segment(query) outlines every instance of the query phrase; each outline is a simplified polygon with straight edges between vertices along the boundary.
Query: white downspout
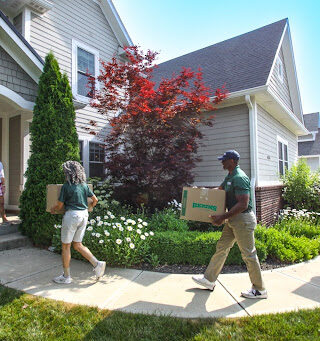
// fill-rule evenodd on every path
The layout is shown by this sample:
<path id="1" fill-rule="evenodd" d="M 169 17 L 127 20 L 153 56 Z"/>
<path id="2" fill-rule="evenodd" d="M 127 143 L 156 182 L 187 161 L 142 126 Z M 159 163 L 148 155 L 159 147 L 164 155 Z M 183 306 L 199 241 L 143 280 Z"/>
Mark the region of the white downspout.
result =
<path id="1" fill-rule="evenodd" d="M 249 110 L 249 121 L 250 143 L 250 155 L 251 177 L 251 184 L 252 198 L 253 210 L 256 214 L 255 186 L 258 186 L 258 158 L 257 129 L 257 113 L 255 99 L 253 98 L 253 102 L 252 104 L 250 95 L 245 95 L 245 100 Z"/>

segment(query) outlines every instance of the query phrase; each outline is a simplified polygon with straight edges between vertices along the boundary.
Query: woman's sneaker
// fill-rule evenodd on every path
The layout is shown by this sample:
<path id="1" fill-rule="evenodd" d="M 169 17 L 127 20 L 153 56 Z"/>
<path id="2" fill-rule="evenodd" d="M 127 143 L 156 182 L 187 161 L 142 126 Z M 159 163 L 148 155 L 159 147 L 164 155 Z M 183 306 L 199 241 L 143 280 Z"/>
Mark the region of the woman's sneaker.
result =
<path id="1" fill-rule="evenodd" d="M 54 278 L 53 280 L 55 283 L 62 284 L 70 284 L 72 282 L 72 278 L 70 276 L 66 277 L 63 274 L 59 276 Z"/>
<path id="2" fill-rule="evenodd" d="M 106 265 L 106 262 L 102 261 L 98 261 L 98 263 L 96 267 L 95 266 L 94 270 L 98 281 L 104 274 Z"/>
<path id="3" fill-rule="evenodd" d="M 205 287 L 206 288 L 212 291 L 213 290 L 215 286 L 215 282 L 211 282 L 204 277 L 204 275 L 194 275 L 196 276 L 192 276 L 193 281 L 194 281 L 198 284 Z"/>
<path id="4" fill-rule="evenodd" d="M 268 297 L 267 292 L 266 290 L 262 290 L 260 291 L 252 288 L 244 292 L 241 292 L 241 296 L 246 297 L 244 298 L 257 299 L 266 299 Z"/>

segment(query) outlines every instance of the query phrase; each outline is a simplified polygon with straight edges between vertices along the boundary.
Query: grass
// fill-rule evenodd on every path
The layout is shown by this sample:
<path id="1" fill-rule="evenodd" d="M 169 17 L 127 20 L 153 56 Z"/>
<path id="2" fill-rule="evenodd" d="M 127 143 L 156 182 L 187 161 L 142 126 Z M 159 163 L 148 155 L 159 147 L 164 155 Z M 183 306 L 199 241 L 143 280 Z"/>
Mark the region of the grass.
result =
<path id="1" fill-rule="evenodd" d="M 181 319 L 165 316 L 150 316 L 109 311 L 85 306 L 74 305 L 32 296 L 0 285 L 0 340 L 34 340 L 165 340 L 230 340 L 320 340 L 320 309 L 306 310 L 289 313 L 264 315 L 251 317 L 232 319 Z"/>

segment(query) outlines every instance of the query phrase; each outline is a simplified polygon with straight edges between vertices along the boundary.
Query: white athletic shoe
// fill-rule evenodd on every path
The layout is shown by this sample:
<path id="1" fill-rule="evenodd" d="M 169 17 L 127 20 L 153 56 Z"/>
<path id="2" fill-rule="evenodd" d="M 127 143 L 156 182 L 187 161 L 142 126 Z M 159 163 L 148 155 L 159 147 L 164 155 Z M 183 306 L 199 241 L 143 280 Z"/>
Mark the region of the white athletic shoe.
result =
<path id="1" fill-rule="evenodd" d="M 257 299 L 266 299 L 268 297 L 267 292 L 266 290 L 261 290 L 261 291 L 251 288 L 244 292 L 241 292 L 241 296 L 246 297 L 244 298 Z"/>
<path id="2" fill-rule="evenodd" d="M 70 284 L 72 282 L 72 278 L 70 276 L 66 277 L 62 274 L 63 275 L 58 276 L 53 279 L 54 282 L 60 284 Z"/>
<path id="3" fill-rule="evenodd" d="M 98 263 L 97 265 L 94 269 L 97 279 L 99 279 L 104 275 L 106 264 L 106 262 L 102 261 L 98 261 Z"/>
<path id="4" fill-rule="evenodd" d="M 196 276 L 192 276 L 193 281 L 194 281 L 198 284 L 205 287 L 206 288 L 212 291 L 216 285 L 215 282 L 211 282 L 204 277 L 204 275 L 194 275 Z"/>

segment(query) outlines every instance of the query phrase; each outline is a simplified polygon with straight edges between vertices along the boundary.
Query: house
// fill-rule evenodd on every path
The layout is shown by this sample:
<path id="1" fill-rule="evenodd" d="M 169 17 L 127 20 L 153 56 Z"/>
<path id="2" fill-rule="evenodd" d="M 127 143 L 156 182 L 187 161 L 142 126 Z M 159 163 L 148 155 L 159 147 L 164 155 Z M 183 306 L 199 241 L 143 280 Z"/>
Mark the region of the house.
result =
<path id="1" fill-rule="evenodd" d="M 320 129 L 319 120 L 319 112 L 316 113 L 306 114 L 304 116 L 305 127 L 309 130 L 310 134 L 303 136 L 299 136 L 298 143 L 298 153 L 299 157 L 305 160 L 310 167 L 312 171 L 317 171 L 320 167 L 320 142 L 319 127 Z"/>
<path id="2" fill-rule="evenodd" d="M 159 82 L 161 78 L 166 78 L 171 76 L 173 72 L 178 73 L 182 67 L 191 67 L 194 71 L 201 67 L 206 85 L 210 86 L 213 90 L 225 84 L 230 94 L 227 100 L 214 112 L 215 120 L 213 127 L 205 127 L 203 131 L 205 135 L 202 146 L 198 152 L 202 159 L 195 170 L 195 185 L 202 186 L 219 186 L 226 174 L 216 158 L 228 149 L 237 149 L 241 156 L 240 165 L 251 179 L 252 191 L 255 198 L 257 217 L 259 221 L 268 224 L 273 222 L 281 204 L 282 185 L 279 176 L 298 160 L 298 136 L 308 134 L 308 131 L 304 125 L 300 96 L 288 19 L 284 19 L 244 34 L 173 59 L 160 64 L 155 73 L 154 81 Z"/>
<path id="3" fill-rule="evenodd" d="M 7 191 L 5 197 L 5 209 L 18 209 L 19 197 L 25 181 L 23 175 L 26 170 L 30 147 L 29 134 L 29 126 L 32 119 L 34 103 L 37 93 L 37 85 L 43 68 L 45 56 L 52 50 L 57 59 L 62 72 L 66 72 L 72 85 L 76 115 L 76 124 L 79 137 L 81 160 L 88 176 L 98 176 L 103 174 L 104 153 L 97 140 L 83 128 L 89 120 L 97 121 L 98 129 L 102 129 L 106 124 L 106 120 L 96 113 L 94 109 L 89 106 L 89 102 L 86 73 L 87 69 L 97 77 L 99 70 L 99 59 L 109 60 L 116 55 L 124 59 L 124 52 L 122 47 L 132 45 L 131 40 L 116 11 L 111 0 L 52 0 L 1 0 L 0 5 L 0 158 L 4 165 L 7 181 Z"/>

